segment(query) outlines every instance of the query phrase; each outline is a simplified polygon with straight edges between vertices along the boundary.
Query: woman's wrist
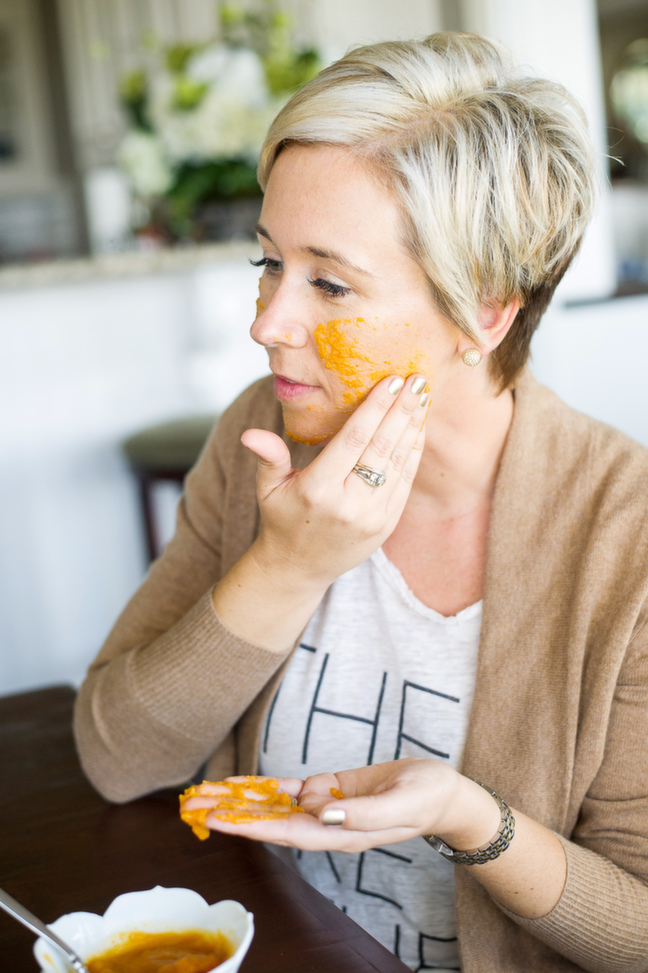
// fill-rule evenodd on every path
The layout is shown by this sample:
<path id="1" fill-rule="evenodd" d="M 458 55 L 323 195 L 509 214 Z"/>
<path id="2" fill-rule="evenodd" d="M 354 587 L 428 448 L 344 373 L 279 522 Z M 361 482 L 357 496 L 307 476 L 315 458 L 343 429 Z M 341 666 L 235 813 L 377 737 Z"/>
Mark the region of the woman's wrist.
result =
<path id="1" fill-rule="evenodd" d="M 445 820 L 432 833 L 454 851 L 461 852 L 472 851 L 489 843 L 497 833 L 501 823 L 501 811 L 499 805 L 488 790 L 470 778 L 458 774 L 454 797 L 444 816 Z"/>
<path id="2" fill-rule="evenodd" d="M 308 584 L 307 579 L 300 579 L 289 565 L 278 562 L 272 564 L 255 550 L 256 541 L 218 584 L 211 595 L 214 608 L 222 622 L 236 635 L 249 642 L 277 653 L 286 652 L 293 646 L 326 591 L 326 585 Z"/>
<path id="3" fill-rule="evenodd" d="M 241 560 L 249 566 L 256 576 L 281 596 L 285 592 L 290 597 L 296 596 L 307 599 L 316 599 L 317 604 L 336 577 L 324 576 L 316 553 L 314 551 L 305 559 L 290 554 L 286 542 L 276 543 L 266 537 L 262 530 Z"/>

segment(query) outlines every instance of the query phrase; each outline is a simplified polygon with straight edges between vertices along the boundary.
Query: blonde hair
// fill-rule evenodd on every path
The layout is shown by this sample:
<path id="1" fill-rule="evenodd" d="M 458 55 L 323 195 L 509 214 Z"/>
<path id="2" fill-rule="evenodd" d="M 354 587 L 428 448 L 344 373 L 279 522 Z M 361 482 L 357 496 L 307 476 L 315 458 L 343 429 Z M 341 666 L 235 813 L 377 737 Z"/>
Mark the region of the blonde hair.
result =
<path id="1" fill-rule="evenodd" d="M 436 33 L 422 41 L 383 43 L 354 49 L 302 88 L 278 114 L 263 145 L 258 169 L 259 181 L 264 190 L 272 167 L 282 148 L 290 144 L 344 146 L 366 162 L 398 196 L 402 207 L 404 243 L 427 274 L 438 309 L 475 341 L 480 340 L 479 308 L 495 301 L 503 305 L 518 296 L 522 307 L 511 330 L 491 359 L 494 375 L 501 389 L 511 385 L 528 356 L 531 337 L 558 283 L 579 247 L 595 198 L 594 160 L 585 117 L 577 101 L 560 84 L 521 75 L 505 48 L 476 34 Z"/>

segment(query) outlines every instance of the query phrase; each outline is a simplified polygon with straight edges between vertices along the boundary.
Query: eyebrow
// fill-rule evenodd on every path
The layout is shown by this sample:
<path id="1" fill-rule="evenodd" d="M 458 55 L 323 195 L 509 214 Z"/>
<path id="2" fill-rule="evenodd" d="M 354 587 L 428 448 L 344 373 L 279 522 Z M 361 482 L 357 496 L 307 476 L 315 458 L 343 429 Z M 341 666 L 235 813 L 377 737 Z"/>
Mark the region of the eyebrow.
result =
<path id="1" fill-rule="evenodd" d="M 338 251 L 326 250 L 317 247 L 309 246 L 301 248 L 304 252 L 323 259 L 333 261 L 341 266 L 367 277 L 375 277 L 371 272 L 354 264 L 346 257 Z M 269 232 L 261 223 L 256 224 L 256 232 L 271 243 L 276 246 Z"/>

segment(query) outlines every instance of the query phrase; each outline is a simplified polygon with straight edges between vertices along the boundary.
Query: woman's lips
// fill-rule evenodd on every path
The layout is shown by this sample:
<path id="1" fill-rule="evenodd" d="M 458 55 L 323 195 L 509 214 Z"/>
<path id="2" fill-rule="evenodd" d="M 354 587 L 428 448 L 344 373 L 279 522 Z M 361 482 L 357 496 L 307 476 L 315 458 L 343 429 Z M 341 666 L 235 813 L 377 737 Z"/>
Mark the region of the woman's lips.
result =
<path id="1" fill-rule="evenodd" d="M 274 396 L 281 401 L 292 401 L 317 391 L 319 387 L 308 385 L 293 381 L 279 375 L 275 375 L 274 380 Z"/>

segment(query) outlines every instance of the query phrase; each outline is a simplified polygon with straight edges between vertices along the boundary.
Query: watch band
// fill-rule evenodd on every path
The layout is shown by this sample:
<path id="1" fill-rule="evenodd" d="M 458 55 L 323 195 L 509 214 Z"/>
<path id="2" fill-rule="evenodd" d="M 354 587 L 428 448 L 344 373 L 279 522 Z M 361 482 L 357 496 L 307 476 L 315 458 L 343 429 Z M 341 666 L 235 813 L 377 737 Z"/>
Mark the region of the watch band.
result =
<path id="1" fill-rule="evenodd" d="M 515 820 L 506 802 L 494 791 L 479 781 L 470 778 L 490 794 L 498 804 L 501 814 L 500 827 L 490 842 L 476 849 L 469 851 L 458 851 L 451 848 L 439 838 L 433 835 L 423 835 L 424 840 L 437 852 L 455 864 L 471 865 L 480 864 L 496 859 L 507 849 L 515 833 Z"/>

